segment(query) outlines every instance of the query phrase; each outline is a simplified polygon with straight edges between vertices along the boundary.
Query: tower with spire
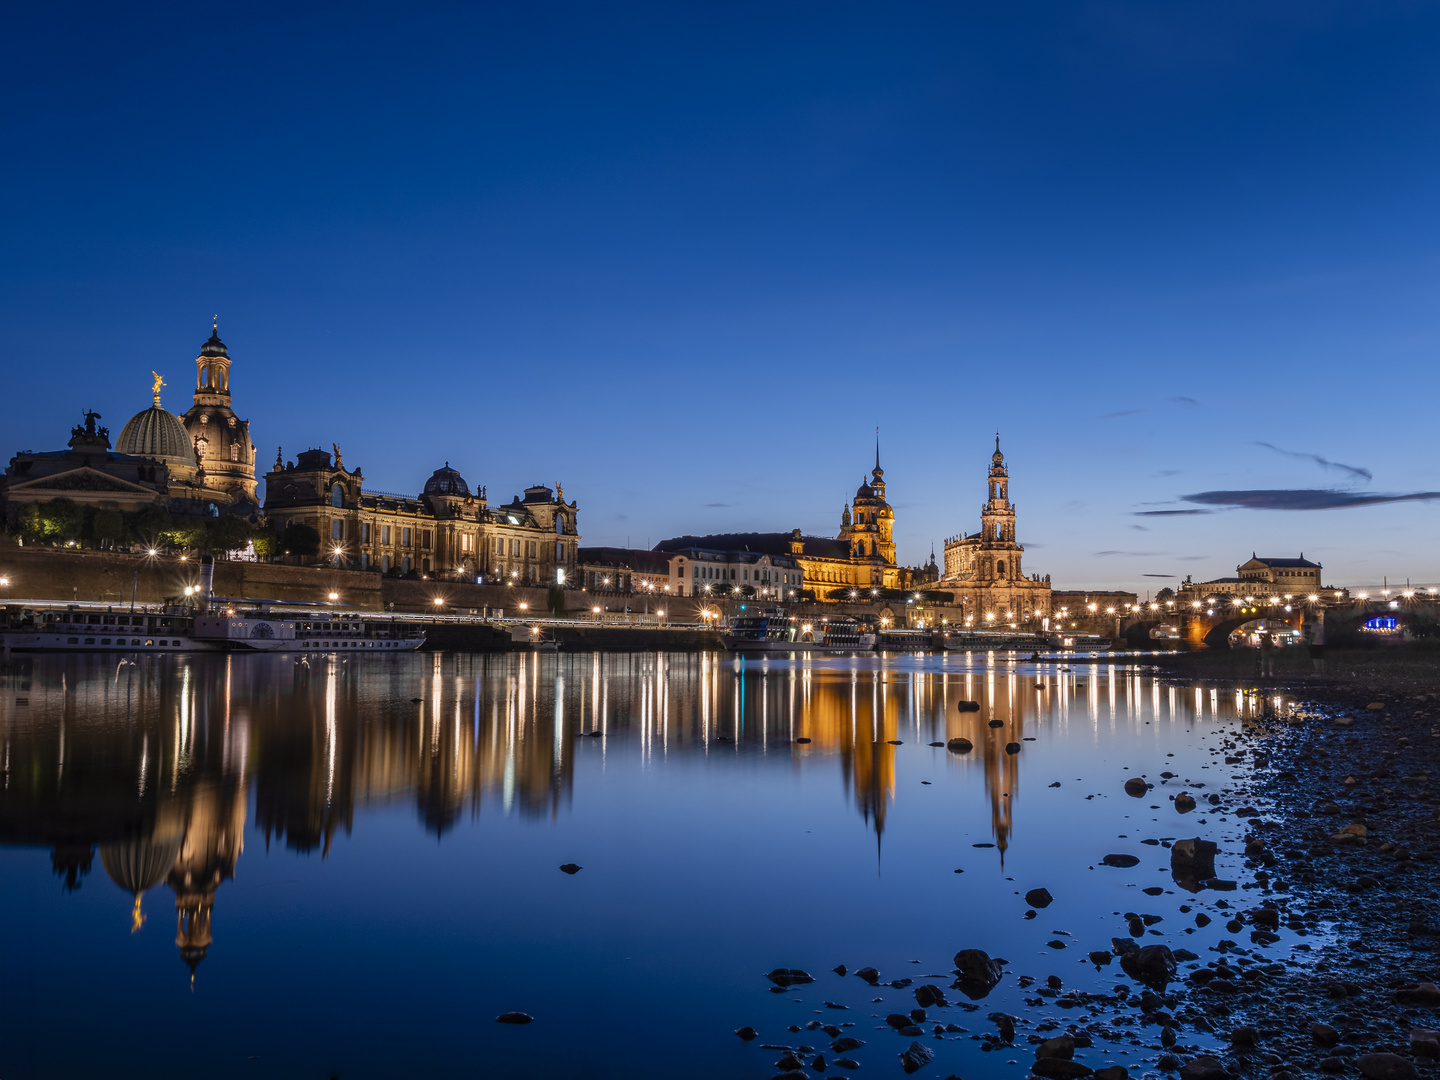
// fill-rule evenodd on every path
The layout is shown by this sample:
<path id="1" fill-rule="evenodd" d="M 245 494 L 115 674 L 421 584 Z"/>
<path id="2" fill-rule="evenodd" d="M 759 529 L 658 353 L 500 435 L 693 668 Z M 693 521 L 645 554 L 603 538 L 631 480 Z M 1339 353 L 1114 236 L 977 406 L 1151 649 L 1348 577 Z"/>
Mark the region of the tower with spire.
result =
<path id="1" fill-rule="evenodd" d="M 875 464 L 868 479 L 863 478 L 851 501 L 842 512 L 841 527 L 837 538 L 847 544 L 850 560 L 870 563 L 873 569 L 864 581 L 853 582 L 862 585 L 889 585 L 885 570 L 896 566 L 893 510 L 886 500 L 886 487 L 883 468 L 880 463 L 879 441 L 877 428 Z"/>
<path id="2" fill-rule="evenodd" d="M 226 346 L 218 335 L 218 315 L 212 322 L 212 335 L 203 345 L 196 359 L 197 379 L 192 406 L 182 418 L 200 466 L 211 486 L 227 491 L 239 500 L 255 503 L 257 486 L 255 465 L 256 451 L 250 436 L 248 421 L 238 418 L 233 410 L 230 383 L 231 360 Z"/>

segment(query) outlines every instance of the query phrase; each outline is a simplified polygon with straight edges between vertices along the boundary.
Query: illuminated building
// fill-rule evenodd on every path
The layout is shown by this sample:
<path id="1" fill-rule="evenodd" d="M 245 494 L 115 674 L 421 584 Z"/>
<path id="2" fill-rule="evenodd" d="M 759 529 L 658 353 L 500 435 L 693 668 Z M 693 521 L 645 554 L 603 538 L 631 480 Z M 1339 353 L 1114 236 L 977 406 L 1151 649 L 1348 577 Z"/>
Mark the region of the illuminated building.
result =
<path id="1" fill-rule="evenodd" d="M 986 622 L 1005 623 L 1047 618 L 1052 610 L 1049 575 L 1026 577 L 1022 568 L 1023 546 L 1016 541 L 1016 509 L 1008 497 L 1009 475 L 997 435 L 987 479 L 987 499 L 981 509 L 981 529 L 978 533 L 957 535 L 946 540 L 944 547 L 944 569 L 939 587 L 954 592 L 955 602 L 963 608 L 964 617 L 978 625 Z"/>

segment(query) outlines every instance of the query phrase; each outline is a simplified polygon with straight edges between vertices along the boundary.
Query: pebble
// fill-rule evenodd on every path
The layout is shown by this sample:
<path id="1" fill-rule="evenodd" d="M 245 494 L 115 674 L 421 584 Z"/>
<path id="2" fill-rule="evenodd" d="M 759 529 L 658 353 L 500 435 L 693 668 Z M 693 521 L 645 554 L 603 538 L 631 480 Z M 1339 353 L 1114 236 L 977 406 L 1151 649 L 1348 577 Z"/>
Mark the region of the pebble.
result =
<path id="1" fill-rule="evenodd" d="M 525 1025 L 533 1022 L 533 1017 L 523 1012 L 507 1012 L 499 1015 L 495 1018 L 498 1023 L 517 1025 Z"/>
<path id="2" fill-rule="evenodd" d="M 1397 1054 L 1385 1052 L 1362 1055 L 1356 1059 L 1355 1065 L 1367 1080 L 1416 1080 L 1418 1073 L 1413 1064 L 1407 1059 Z"/>

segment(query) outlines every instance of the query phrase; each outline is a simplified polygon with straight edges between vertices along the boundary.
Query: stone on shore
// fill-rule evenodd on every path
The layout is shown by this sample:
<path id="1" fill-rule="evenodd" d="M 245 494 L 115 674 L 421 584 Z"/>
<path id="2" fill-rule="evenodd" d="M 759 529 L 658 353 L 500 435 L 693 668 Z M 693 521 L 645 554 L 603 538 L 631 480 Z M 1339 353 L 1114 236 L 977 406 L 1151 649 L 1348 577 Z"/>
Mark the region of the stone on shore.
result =
<path id="1" fill-rule="evenodd" d="M 1043 909 L 1053 902 L 1053 896 L 1044 888 L 1038 888 L 1027 891 L 1024 897 L 1026 903 L 1032 907 Z"/>
<path id="2" fill-rule="evenodd" d="M 917 1040 L 912 1042 L 908 1048 L 900 1054 L 902 1067 L 906 1074 L 912 1074 L 931 1062 L 934 1057 L 933 1051 Z"/>
<path id="3" fill-rule="evenodd" d="M 1411 1061 L 1397 1054 L 1385 1052 L 1362 1055 L 1356 1059 L 1355 1064 L 1361 1074 L 1369 1080 L 1416 1080 L 1418 1073 Z"/>
<path id="4" fill-rule="evenodd" d="M 1127 795 L 1136 798 L 1143 798 L 1148 791 L 1148 786 L 1144 779 L 1133 777 L 1126 780 L 1124 784 L 1124 790 Z"/>

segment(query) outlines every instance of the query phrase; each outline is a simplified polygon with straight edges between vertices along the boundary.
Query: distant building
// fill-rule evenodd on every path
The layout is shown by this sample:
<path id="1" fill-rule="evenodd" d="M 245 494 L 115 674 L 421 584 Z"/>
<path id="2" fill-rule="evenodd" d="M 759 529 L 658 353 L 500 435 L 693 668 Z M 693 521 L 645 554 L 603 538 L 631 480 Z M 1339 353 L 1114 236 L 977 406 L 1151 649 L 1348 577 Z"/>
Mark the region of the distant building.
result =
<path id="1" fill-rule="evenodd" d="M 561 487 L 532 486 L 506 504 L 490 506 L 484 487 L 474 493 L 460 473 L 446 465 L 433 473 L 417 497 L 364 490 L 361 468 L 346 469 L 337 445 L 334 456 L 320 449 L 304 450 L 294 462 L 284 462 L 277 453 L 276 467 L 266 475 L 265 515 L 277 532 L 296 522 L 312 526 L 321 537 L 321 557 L 338 564 L 404 575 L 414 573 L 496 583 L 577 586 L 578 511 L 576 502 L 565 503 Z"/>
<path id="2" fill-rule="evenodd" d="M 1242 598 L 1249 596 L 1306 596 L 1319 593 L 1323 588 L 1322 565 L 1305 559 L 1302 552 L 1298 558 L 1258 557 L 1253 554 L 1250 559 L 1236 568 L 1237 575 L 1196 583 L 1187 577 L 1177 593 L 1176 602 L 1204 601 L 1215 596 Z"/>
<path id="3" fill-rule="evenodd" d="M 1050 577 L 1026 576 L 1022 568 L 1023 546 L 1016 541 L 1016 511 L 1008 496 L 1008 469 L 997 436 L 987 480 L 987 500 L 981 507 L 981 531 L 971 534 L 960 534 L 946 540 L 944 547 L 944 567 L 939 587 L 955 593 L 955 602 L 963 607 L 966 619 L 979 624 L 987 622 L 1017 622 L 1045 618 L 1052 612 Z"/>
<path id="4" fill-rule="evenodd" d="M 579 585 L 591 593 L 625 595 L 648 592 L 682 596 L 680 579 L 674 565 L 678 557 L 650 550 L 609 547 L 583 547 L 578 549 L 577 564 Z"/>
<path id="5" fill-rule="evenodd" d="M 230 387 L 230 361 L 227 346 L 218 338 L 218 321 L 195 361 L 197 374 L 192 406 L 182 417 L 184 428 L 200 469 L 204 472 L 209 485 L 231 493 L 233 502 L 257 503 L 256 450 L 251 438 L 248 421 L 239 419 L 233 411 Z"/>
<path id="6" fill-rule="evenodd" d="M 1126 614 L 1138 604 L 1139 600 L 1137 593 L 1120 590 L 1056 590 L 1051 593 L 1051 617 L 1061 623 L 1082 622 L 1116 613 Z"/>

